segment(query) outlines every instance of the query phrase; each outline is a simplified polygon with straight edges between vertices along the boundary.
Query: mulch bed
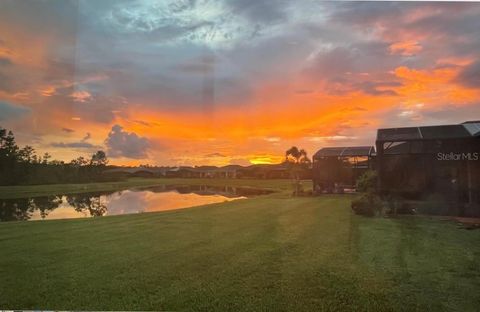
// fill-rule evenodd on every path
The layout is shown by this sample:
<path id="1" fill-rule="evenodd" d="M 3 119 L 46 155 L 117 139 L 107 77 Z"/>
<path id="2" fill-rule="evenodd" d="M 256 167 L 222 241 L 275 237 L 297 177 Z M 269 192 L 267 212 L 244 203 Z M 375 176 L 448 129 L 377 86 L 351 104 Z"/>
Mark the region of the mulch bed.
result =
<path id="1" fill-rule="evenodd" d="M 453 217 L 452 219 L 457 222 L 458 225 L 465 229 L 469 230 L 476 229 L 480 229 L 480 218 L 475 218 L 457 217 Z"/>

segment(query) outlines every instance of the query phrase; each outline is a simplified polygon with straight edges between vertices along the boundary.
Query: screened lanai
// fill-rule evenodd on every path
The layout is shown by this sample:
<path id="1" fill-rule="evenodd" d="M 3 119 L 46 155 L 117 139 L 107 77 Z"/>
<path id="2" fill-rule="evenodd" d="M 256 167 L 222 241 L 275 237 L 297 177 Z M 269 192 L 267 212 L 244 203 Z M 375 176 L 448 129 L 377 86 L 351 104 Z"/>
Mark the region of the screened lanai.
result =
<path id="1" fill-rule="evenodd" d="M 314 191 L 318 193 L 325 192 L 341 192 L 345 189 L 354 189 L 357 178 L 362 174 L 373 166 L 372 159 L 375 153 L 374 146 L 352 146 L 350 147 L 326 147 L 319 150 L 313 155 L 313 183 Z"/>
<path id="2" fill-rule="evenodd" d="M 379 188 L 382 194 L 395 194 L 414 199 L 425 198 L 433 194 L 441 197 L 453 207 L 452 214 L 472 215 L 478 215 L 479 211 L 473 206 L 478 206 L 480 189 L 480 121 L 470 121 L 461 124 L 415 127 L 379 129 L 377 133 L 376 146 L 377 153 L 376 166 L 379 176 Z"/>

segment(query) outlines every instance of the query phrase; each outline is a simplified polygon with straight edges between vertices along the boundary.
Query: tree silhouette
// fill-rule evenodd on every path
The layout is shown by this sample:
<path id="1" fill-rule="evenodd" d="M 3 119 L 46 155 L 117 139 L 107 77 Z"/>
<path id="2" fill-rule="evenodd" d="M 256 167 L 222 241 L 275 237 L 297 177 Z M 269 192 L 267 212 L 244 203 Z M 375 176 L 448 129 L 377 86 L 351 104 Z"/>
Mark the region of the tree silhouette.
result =
<path id="1" fill-rule="evenodd" d="M 300 149 L 294 146 L 286 151 L 285 158 L 285 162 L 287 165 L 291 175 L 294 180 L 294 195 L 299 195 L 301 192 L 301 188 L 300 177 L 303 172 L 310 167 L 311 162 L 307 155 L 307 153 L 304 149 Z"/>
<path id="2" fill-rule="evenodd" d="M 43 156 L 38 156 L 34 148 L 28 145 L 19 149 L 12 132 L 0 127 L 0 185 L 37 184 L 41 184 L 73 182 L 76 183 L 96 181 L 104 181 L 107 179 L 114 179 L 114 177 L 104 177 L 103 172 L 108 162 L 106 154 L 102 151 L 98 151 L 89 158 L 79 157 L 68 163 L 58 160 L 52 159 L 52 157 L 47 151 Z"/>

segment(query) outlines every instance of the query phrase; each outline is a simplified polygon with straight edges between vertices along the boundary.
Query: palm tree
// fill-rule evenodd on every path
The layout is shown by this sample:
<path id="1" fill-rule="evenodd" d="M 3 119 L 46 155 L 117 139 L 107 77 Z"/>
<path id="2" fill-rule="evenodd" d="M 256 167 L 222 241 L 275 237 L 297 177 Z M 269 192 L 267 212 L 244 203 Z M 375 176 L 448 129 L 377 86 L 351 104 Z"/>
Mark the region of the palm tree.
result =
<path id="1" fill-rule="evenodd" d="M 289 169 L 291 175 L 294 180 L 294 195 L 299 195 L 301 187 L 300 178 L 301 173 L 305 171 L 305 170 L 309 168 L 311 162 L 307 155 L 307 153 L 304 149 L 300 149 L 294 146 L 286 151 L 285 158 L 285 162 Z"/>

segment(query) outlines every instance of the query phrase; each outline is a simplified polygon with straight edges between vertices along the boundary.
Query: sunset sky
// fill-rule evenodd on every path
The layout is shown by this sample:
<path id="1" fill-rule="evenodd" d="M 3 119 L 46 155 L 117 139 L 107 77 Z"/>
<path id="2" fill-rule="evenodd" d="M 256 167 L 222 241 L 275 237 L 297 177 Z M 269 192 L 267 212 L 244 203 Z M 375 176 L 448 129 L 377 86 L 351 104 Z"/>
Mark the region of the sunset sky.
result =
<path id="1" fill-rule="evenodd" d="M 373 145 L 377 128 L 454 123 L 480 119 L 480 3 L 346 2 L 247 0 L 134 1 L 86 0 L 32 1 L 0 0 L 0 126 L 14 131 L 18 143 L 31 145 L 41 154 L 47 151 L 56 159 L 68 161 L 78 156 L 87 156 L 100 149 L 105 150 L 112 164 L 192 165 L 209 164 L 218 165 L 280 162 L 287 148 L 296 145 L 306 149 L 310 155 L 324 146 Z"/>

